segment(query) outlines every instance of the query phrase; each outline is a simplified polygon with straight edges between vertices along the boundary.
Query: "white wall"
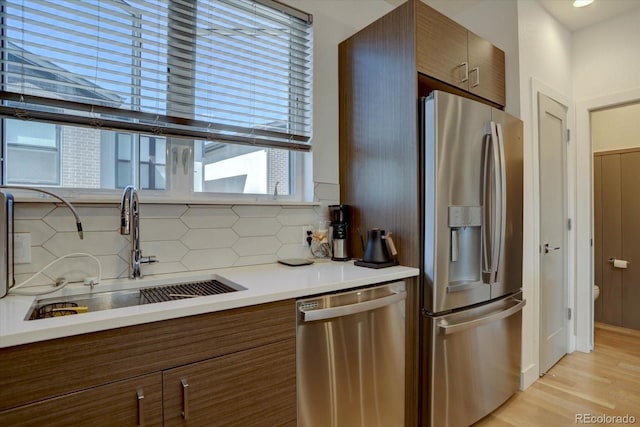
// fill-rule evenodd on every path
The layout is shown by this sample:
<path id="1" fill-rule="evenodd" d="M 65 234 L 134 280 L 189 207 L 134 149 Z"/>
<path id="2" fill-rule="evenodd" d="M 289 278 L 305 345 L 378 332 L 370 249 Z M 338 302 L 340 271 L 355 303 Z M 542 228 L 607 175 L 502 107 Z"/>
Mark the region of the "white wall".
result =
<path id="1" fill-rule="evenodd" d="M 370 23 L 391 11 L 395 7 L 383 0 L 283 0 L 288 4 L 313 15 L 314 43 L 313 111 L 313 169 L 314 183 L 339 184 L 338 159 L 338 44 Z"/>
<path id="2" fill-rule="evenodd" d="M 577 32 L 573 36 L 574 51 L 573 58 L 573 82 L 575 99 L 579 102 L 587 99 L 600 97 L 640 87 L 640 56 L 638 52 L 640 44 L 640 8 L 630 12 Z"/>
<path id="3" fill-rule="evenodd" d="M 573 38 L 573 56 L 572 61 L 574 98 L 576 102 L 576 117 L 575 121 L 577 150 L 576 157 L 578 166 L 576 177 L 577 211 L 576 222 L 577 244 L 577 259 L 581 261 L 577 268 L 578 306 L 578 349 L 588 349 L 593 343 L 592 326 L 593 322 L 591 292 L 593 281 L 593 253 L 590 240 L 593 236 L 592 205 L 592 155 L 590 131 L 590 111 L 640 100 L 640 57 L 637 52 L 640 41 L 640 32 L 637 27 L 640 20 L 640 8 L 574 33 Z M 589 328 L 588 340 L 583 338 L 587 333 L 582 330 Z M 584 311 L 590 308 L 587 318 Z"/>
<path id="4" fill-rule="evenodd" d="M 537 2 L 529 0 L 518 0 L 518 34 L 520 58 L 520 106 L 524 127 L 524 261 L 523 277 L 524 287 L 524 296 L 528 302 L 523 314 L 523 335 L 522 362 L 523 372 L 522 387 L 526 388 L 538 378 L 539 364 L 539 323 L 538 319 L 539 307 L 539 261 L 538 257 L 539 235 L 538 145 L 537 128 L 537 93 L 541 91 L 563 103 L 569 107 L 569 124 L 572 116 L 571 33 L 550 16 Z M 574 211 L 570 200 L 569 207 L 569 215 Z M 573 161 L 570 153 L 568 158 Z M 570 178 L 569 185 L 574 181 Z"/>
<path id="5" fill-rule="evenodd" d="M 596 111 L 591 113 L 591 136 L 593 152 L 607 151 L 640 147 L 640 103 L 636 103 L 618 107 L 614 107 Z"/>

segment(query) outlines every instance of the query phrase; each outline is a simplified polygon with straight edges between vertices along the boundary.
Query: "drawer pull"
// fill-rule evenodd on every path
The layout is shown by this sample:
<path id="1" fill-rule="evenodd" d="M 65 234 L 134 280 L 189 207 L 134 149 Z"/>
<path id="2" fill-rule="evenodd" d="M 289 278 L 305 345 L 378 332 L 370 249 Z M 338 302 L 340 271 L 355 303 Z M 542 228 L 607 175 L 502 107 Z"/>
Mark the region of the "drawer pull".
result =
<path id="1" fill-rule="evenodd" d="M 188 406 L 188 389 L 189 385 L 186 378 L 182 378 L 181 380 L 182 390 L 182 400 L 183 405 L 182 416 L 184 420 L 188 420 L 189 413 Z"/>
<path id="2" fill-rule="evenodd" d="M 142 388 L 137 389 L 137 409 L 138 427 L 143 427 L 144 423 L 143 418 L 143 405 L 144 393 Z"/>

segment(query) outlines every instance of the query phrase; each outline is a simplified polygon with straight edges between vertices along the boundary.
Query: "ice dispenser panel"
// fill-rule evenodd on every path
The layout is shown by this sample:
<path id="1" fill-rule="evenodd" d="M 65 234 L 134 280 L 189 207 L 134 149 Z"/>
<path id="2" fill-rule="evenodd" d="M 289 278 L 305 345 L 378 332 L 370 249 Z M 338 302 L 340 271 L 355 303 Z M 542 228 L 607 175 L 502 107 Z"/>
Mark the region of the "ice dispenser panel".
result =
<path id="1" fill-rule="evenodd" d="M 450 237 L 449 284 L 473 283 L 481 280 L 481 242 L 482 206 L 448 206 L 448 222 Z"/>

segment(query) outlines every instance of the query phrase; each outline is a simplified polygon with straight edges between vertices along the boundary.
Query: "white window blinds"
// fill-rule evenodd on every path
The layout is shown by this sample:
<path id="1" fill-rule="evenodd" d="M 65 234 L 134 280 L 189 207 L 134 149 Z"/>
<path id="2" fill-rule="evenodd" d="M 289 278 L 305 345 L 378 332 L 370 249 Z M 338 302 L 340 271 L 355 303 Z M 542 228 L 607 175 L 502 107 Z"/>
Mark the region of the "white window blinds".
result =
<path id="1" fill-rule="evenodd" d="M 0 0 L 2 11 L 2 84 L 0 114 L 19 118 L 224 142 L 309 151 L 311 134 L 312 40 L 311 16 L 272 0 L 56 0 Z"/>

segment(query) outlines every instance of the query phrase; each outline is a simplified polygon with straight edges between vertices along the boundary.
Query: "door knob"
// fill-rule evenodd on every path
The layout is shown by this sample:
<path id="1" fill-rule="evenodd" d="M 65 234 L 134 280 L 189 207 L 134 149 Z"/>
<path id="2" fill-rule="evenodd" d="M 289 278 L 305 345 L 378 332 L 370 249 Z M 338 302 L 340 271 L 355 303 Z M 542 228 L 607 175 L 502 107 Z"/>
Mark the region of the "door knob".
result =
<path id="1" fill-rule="evenodd" d="M 549 243 L 545 243 L 544 246 L 544 253 L 548 253 L 553 250 L 558 250 L 560 249 L 559 245 L 558 247 L 550 247 Z"/>

